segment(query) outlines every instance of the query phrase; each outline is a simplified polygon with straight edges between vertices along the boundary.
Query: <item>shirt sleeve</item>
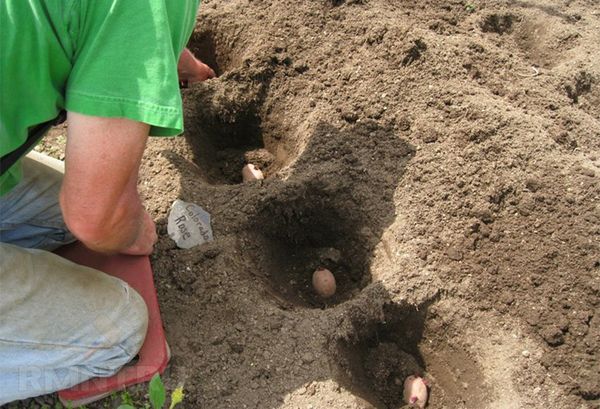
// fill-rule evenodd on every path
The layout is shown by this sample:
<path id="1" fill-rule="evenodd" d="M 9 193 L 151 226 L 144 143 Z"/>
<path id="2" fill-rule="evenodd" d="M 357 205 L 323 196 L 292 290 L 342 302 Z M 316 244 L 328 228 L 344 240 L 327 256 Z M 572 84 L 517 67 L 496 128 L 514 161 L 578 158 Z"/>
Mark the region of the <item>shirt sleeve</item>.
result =
<path id="1" fill-rule="evenodd" d="M 160 136 L 177 135 L 183 131 L 183 114 L 177 74 L 177 61 L 193 29 L 199 0 L 81 0 L 79 9 L 74 12 L 71 28 L 71 35 L 75 43 L 75 50 L 72 70 L 67 81 L 65 106 L 67 110 L 84 114 L 105 117 L 122 117 L 146 123 L 152 126 L 149 134 Z"/>

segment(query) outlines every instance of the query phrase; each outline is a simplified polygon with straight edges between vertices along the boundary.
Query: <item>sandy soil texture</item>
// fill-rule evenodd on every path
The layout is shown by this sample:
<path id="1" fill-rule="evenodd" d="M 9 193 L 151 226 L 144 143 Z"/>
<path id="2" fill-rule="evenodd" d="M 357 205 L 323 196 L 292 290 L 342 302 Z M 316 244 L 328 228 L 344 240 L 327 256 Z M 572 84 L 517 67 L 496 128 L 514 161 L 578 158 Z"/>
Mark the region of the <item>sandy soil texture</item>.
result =
<path id="1" fill-rule="evenodd" d="M 169 388 L 183 383 L 187 392 L 185 407 L 214 409 L 403 408 L 401 381 L 410 374 L 426 374 L 431 384 L 429 408 L 600 408 L 600 4 L 597 0 L 508 0 L 498 1 L 316 0 L 291 2 L 279 0 L 206 0 L 189 47 L 220 73 L 218 78 L 185 89 L 186 137 L 151 140 L 144 159 L 140 187 L 161 236 L 152 258 L 166 330 L 174 358 L 165 380 Z M 167 235 L 166 220 L 171 203 L 178 198 L 198 204 L 212 214 L 215 241 L 189 250 L 178 249 Z M 321 300 L 311 288 L 311 273 L 321 265 L 335 273 L 338 289 L 333 299 Z M 265 172 L 265 180 L 241 184 L 241 167 L 252 162 Z"/>

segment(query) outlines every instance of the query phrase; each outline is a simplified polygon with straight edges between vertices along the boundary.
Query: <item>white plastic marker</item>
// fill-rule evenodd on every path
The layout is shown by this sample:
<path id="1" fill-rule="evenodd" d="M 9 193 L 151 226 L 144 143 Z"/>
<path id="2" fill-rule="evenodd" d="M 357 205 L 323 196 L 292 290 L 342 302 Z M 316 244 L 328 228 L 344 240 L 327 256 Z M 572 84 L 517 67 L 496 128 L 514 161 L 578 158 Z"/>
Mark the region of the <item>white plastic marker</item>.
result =
<path id="1" fill-rule="evenodd" d="M 211 215 L 199 206 L 193 203 L 189 203 L 176 199 L 172 205 L 168 218 L 168 223 L 167 230 L 169 235 L 175 242 L 179 248 L 188 249 L 197 245 L 213 240 L 213 235 L 211 225 Z"/>

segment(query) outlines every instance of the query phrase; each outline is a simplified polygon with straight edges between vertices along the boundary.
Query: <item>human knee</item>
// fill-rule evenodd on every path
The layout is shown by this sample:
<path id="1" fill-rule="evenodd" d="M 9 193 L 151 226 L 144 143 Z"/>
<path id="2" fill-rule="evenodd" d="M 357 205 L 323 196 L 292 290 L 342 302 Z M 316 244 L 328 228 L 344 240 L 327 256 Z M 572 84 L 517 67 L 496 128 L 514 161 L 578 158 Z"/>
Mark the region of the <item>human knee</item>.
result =
<path id="1" fill-rule="evenodd" d="M 138 353 L 145 339 L 148 325 L 148 314 L 145 302 L 139 293 L 134 288 L 128 287 L 129 297 L 129 302 L 125 313 L 121 321 L 122 335 L 120 346 L 124 349 L 131 359 Z"/>
<path id="2" fill-rule="evenodd" d="M 128 341 L 131 351 L 135 351 L 134 356 L 139 351 L 145 339 L 148 326 L 148 313 L 146 303 L 137 291 L 130 287 L 131 307 L 130 312 L 132 329 L 131 331 L 131 335 Z"/>
<path id="3" fill-rule="evenodd" d="M 118 322 L 114 323 L 108 333 L 105 334 L 110 344 L 109 348 L 111 352 L 107 354 L 104 362 L 98 362 L 98 369 L 104 373 L 96 373 L 101 376 L 109 376 L 115 373 L 122 367 L 135 358 L 143 344 L 146 335 L 148 324 L 148 316 L 146 304 L 141 296 L 132 288 L 124 284 L 128 294 L 128 301 L 123 307 Z"/>

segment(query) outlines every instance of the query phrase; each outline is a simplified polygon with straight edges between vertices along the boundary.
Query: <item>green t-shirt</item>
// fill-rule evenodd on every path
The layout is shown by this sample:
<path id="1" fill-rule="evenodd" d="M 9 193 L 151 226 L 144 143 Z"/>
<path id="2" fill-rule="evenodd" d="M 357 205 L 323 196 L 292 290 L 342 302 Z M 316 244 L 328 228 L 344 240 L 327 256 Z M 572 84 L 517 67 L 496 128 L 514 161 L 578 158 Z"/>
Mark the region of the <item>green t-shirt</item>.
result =
<path id="1" fill-rule="evenodd" d="M 200 0 L 0 0 L 0 157 L 22 145 L 28 135 L 28 128 L 52 120 L 63 109 L 83 114 L 105 117 L 124 117 L 151 125 L 151 135 L 164 136 L 177 135 L 183 131 L 182 106 L 177 75 L 177 60 L 191 34 Z M 19 182 L 22 173 L 18 162 L 0 177 L 0 195 L 7 193 Z"/>

